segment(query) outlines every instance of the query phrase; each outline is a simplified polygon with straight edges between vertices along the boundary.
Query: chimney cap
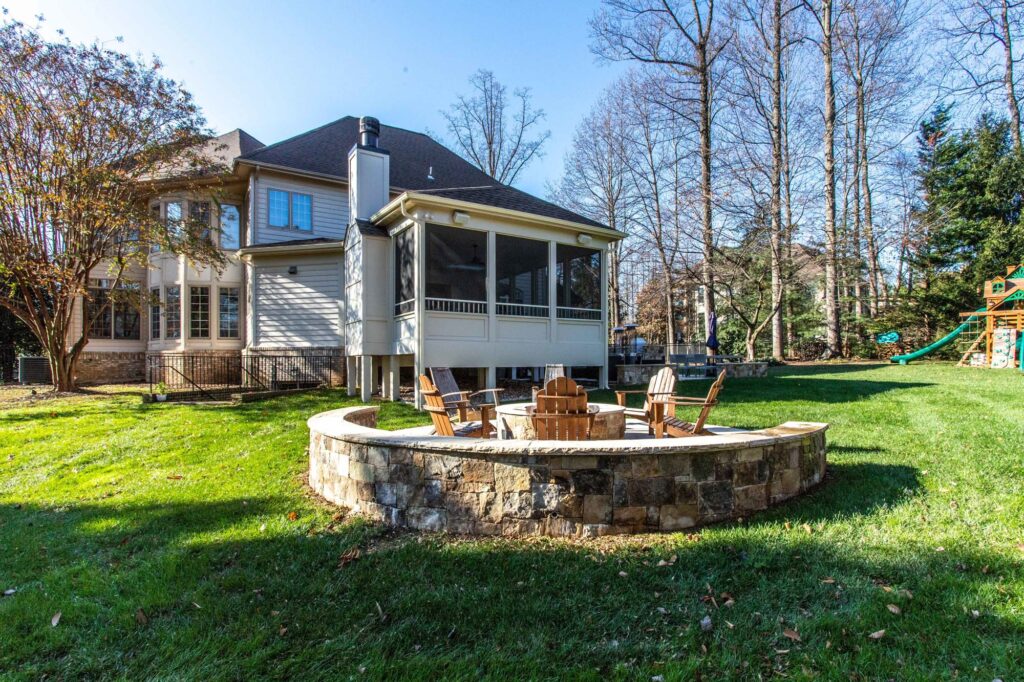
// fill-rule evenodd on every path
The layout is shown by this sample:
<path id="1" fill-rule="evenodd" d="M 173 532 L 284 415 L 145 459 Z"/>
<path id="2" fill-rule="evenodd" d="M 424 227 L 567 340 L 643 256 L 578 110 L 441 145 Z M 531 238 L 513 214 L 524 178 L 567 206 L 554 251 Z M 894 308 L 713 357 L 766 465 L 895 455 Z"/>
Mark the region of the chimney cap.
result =
<path id="1" fill-rule="evenodd" d="M 376 146 L 377 141 L 380 131 L 380 123 L 378 119 L 374 117 L 365 116 L 360 118 L 359 123 L 360 142 L 365 146 Z"/>

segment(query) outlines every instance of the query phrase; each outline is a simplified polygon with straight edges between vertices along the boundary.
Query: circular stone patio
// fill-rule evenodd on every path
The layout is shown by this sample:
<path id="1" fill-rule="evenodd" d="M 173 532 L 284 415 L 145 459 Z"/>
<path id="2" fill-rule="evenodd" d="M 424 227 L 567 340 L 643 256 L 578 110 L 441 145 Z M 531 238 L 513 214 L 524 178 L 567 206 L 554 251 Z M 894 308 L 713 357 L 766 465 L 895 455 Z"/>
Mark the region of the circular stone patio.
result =
<path id="1" fill-rule="evenodd" d="M 580 536 L 680 530 L 752 514 L 798 495 L 822 481 L 826 469 L 825 423 L 788 422 L 767 430 L 747 431 L 710 426 L 711 435 L 679 439 L 651 439 L 643 422 L 628 419 L 625 439 L 583 441 L 487 440 L 433 436 L 431 426 L 387 432 L 376 428 L 376 406 L 337 409 L 310 417 L 310 487 L 328 500 L 390 525 L 432 531 L 479 534 Z"/>

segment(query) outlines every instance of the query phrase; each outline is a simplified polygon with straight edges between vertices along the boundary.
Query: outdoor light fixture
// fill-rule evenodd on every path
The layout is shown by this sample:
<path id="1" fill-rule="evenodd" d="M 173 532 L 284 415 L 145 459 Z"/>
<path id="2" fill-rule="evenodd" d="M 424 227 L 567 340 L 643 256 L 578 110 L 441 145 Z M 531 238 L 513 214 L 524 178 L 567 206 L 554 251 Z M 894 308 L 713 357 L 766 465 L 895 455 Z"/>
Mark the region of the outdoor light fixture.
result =
<path id="1" fill-rule="evenodd" d="M 293 275 L 297 274 L 298 271 L 297 266 L 293 265 L 288 267 L 288 273 L 289 275 Z"/>
<path id="2" fill-rule="evenodd" d="M 577 237 L 578 243 L 585 245 L 590 244 L 593 238 L 589 235 L 580 233 Z"/>
<path id="3" fill-rule="evenodd" d="M 468 224 L 470 217 L 468 213 L 461 211 L 454 211 L 452 216 L 452 220 L 454 224 L 462 226 Z"/>

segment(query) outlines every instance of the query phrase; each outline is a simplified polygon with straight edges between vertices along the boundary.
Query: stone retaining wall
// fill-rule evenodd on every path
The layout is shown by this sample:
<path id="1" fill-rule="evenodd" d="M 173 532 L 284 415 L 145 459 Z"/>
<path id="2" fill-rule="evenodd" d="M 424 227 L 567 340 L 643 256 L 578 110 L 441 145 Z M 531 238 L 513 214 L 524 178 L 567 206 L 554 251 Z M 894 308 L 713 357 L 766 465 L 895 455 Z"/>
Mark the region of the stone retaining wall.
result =
<path id="1" fill-rule="evenodd" d="M 324 498 L 389 525 L 433 531 L 481 534 L 579 536 L 679 530 L 748 515 L 796 496 L 821 482 L 825 471 L 825 425 L 789 422 L 773 429 L 680 439 L 601 441 L 562 443 L 547 441 L 491 441 L 411 435 L 375 430 L 376 406 L 329 411 L 311 418 L 309 485 Z"/>

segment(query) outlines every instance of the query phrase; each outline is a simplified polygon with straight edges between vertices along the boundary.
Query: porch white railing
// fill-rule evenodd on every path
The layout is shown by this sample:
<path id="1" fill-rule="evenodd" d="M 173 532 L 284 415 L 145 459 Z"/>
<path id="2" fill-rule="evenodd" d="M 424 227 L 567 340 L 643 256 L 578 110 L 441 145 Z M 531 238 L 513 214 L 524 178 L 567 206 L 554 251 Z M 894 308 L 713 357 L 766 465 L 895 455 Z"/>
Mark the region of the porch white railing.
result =
<path id="1" fill-rule="evenodd" d="M 596 309 L 569 307 L 560 307 L 557 308 L 557 318 L 562 319 L 577 320 L 600 321 L 602 317 L 602 310 Z"/>
<path id="2" fill-rule="evenodd" d="M 442 312 L 477 314 L 487 314 L 487 303 L 483 301 L 457 299 L 425 298 L 425 307 L 427 311 Z"/>
<path id="3" fill-rule="evenodd" d="M 545 305 L 523 304 L 498 302 L 496 305 L 496 313 L 499 315 L 525 317 L 548 317 L 549 313 L 549 307 Z"/>

